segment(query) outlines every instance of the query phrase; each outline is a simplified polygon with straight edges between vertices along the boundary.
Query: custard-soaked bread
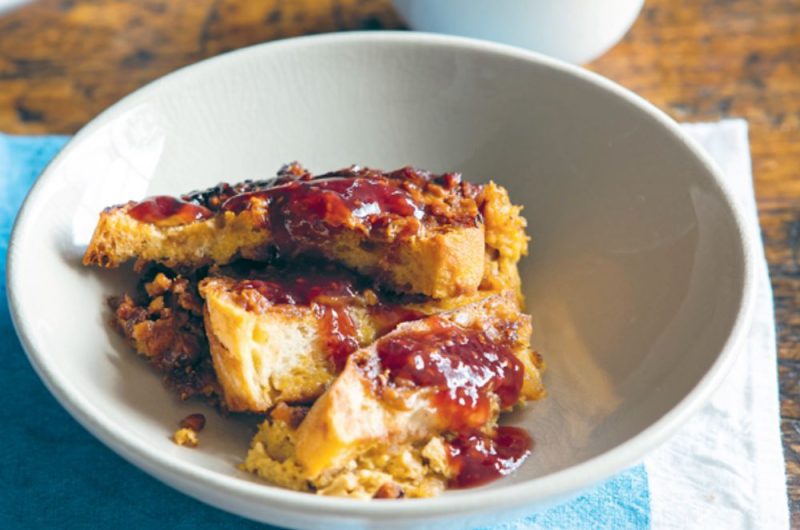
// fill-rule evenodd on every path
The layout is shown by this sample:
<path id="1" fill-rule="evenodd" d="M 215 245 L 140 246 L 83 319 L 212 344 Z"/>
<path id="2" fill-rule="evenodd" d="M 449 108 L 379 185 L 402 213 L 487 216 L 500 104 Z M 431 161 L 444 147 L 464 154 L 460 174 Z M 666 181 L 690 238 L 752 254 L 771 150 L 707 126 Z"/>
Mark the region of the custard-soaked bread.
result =
<path id="1" fill-rule="evenodd" d="M 221 186 L 177 198 L 156 197 L 111 208 L 103 211 L 83 263 L 114 267 L 130 259 L 160 262 L 170 267 L 184 269 L 209 264 L 225 264 L 238 257 L 261 260 L 276 252 L 285 259 L 300 253 L 317 253 L 371 276 L 395 290 L 442 298 L 474 292 L 482 282 L 508 276 L 507 286 L 513 286 L 515 267 L 502 266 L 489 277 L 484 275 L 485 261 L 515 264 L 527 247 L 523 221 L 503 190 L 492 183 L 483 187 L 462 182 L 457 174 L 434 175 L 408 168 L 388 173 L 354 167 L 314 177 L 296 163 L 283 168 L 276 179 Z M 484 224 L 485 216 L 494 220 Z"/>
<path id="2" fill-rule="evenodd" d="M 530 349 L 530 317 L 520 313 L 511 292 L 491 297 L 457 310 L 402 324 L 393 331 L 350 356 L 343 371 L 312 407 L 297 430 L 296 459 L 310 478 L 341 468 L 361 453 L 377 446 L 390 448 L 399 444 L 420 442 L 448 432 L 493 432 L 500 411 L 509 409 L 518 403 L 542 397 L 544 392 L 539 371 L 541 363 L 538 356 Z"/>
<path id="3" fill-rule="evenodd" d="M 447 485 L 472 485 L 501 475 L 519 464 L 528 453 L 527 436 L 519 430 L 496 426 L 499 413 L 521 402 L 542 398 L 544 394 L 539 372 L 542 360 L 529 348 L 530 318 L 518 312 L 513 292 L 493 296 L 460 309 L 401 325 L 369 346 L 352 354 L 338 378 L 307 412 L 278 405 L 254 439 L 242 468 L 284 487 L 323 494 L 362 497 L 433 496 Z"/>
<path id="4" fill-rule="evenodd" d="M 307 409 L 280 404 L 272 411 L 270 417 L 263 422 L 251 443 L 251 447 L 241 468 L 257 475 L 278 486 L 299 491 L 314 492 L 320 495 L 341 496 L 366 499 L 370 498 L 429 497 L 437 495 L 445 489 L 448 479 L 453 473 L 453 467 L 448 458 L 447 443 L 439 436 L 423 442 L 400 444 L 390 448 L 380 447 L 365 451 L 341 468 L 310 478 L 296 458 L 297 427 Z"/>
<path id="5" fill-rule="evenodd" d="M 222 388 L 226 407 L 232 411 L 265 412 L 277 402 L 304 403 L 317 398 L 342 368 L 351 353 L 390 331 L 402 322 L 419 319 L 431 314 L 462 306 L 491 294 L 480 291 L 472 295 L 442 300 L 424 299 L 418 296 L 399 296 L 374 290 L 369 280 L 332 263 L 306 261 L 302 264 L 227 268 L 215 271 L 200 283 L 200 293 L 205 300 L 204 321 L 217 378 Z"/>

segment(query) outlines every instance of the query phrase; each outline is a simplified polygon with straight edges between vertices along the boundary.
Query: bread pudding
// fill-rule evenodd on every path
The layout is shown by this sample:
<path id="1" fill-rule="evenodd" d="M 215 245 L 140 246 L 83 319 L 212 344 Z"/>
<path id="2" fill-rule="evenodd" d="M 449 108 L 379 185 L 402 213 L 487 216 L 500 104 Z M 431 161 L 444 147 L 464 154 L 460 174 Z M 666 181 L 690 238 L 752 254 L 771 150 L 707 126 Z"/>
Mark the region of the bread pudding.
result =
<path id="1" fill-rule="evenodd" d="M 483 280 L 486 230 L 481 210 L 485 200 L 483 188 L 463 182 L 457 174 L 436 175 L 407 168 L 388 173 L 355 167 L 316 176 L 294 163 L 283 168 L 275 179 L 242 183 L 234 186 L 223 184 L 209 190 L 191 193 L 178 198 L 161 196 L 106 209 L 101 215 L 83 262 L 112 268 L 130 259 L 158 262 L 173 268 L 193 268 L 210 264 L 226 264 L 238 257 L 262 260 L 275 253 L 289 260 L 300 254 L 317 254 L 373 277 L 375 281 L 397 291 L 417 293 L 439 298 L 474 292 Z M 500 195 L 491 200 L 501 201 L 508 196 Z"/>
<path id="2" fill-rule="evenodd" d="M 225 404 L 229 411 L 265 412 L 278 402 L 311 402 L 319 396 L 341 370 L 349 356 L 358 348 L 368 345 L 403 322 L 414 320 L 488 296 L 488 292 L 478 291 L 474 295 L 441 300 L 387 293 L 374 289 L 368 278 L 330 263 L 309 260 L 301 265 L 289 267 L 285 264 L 234 270 L 229 268 L 214 271 L 199 283 L 199 292 L 204 300 L 204 323 L 217 378 L 224 391 Z"/>
<path id="3" fill-rule="evenodd" d="M 497 425 L 501 413 L 545 395 L 541 380 L 542 360 L 530 347 L 531 322 L 524 313 L 517 262 L 528 251 L 524 220 L 501 186 L 469 184 L 456 173 L 437 175 L 408 167 L 388 173 L 356 166 L 315 176 L 296 163 L 285 166 L 274 179 L 221 185 L 177 197 L 159 196 L 104 209 L 84 258 L 84 264 L 113 267 L 134 258 L 140 279 L 138 292 L 110 298 L 115 326 L 184 399 L 199 395 L 227 414 L 244 412 L 265 417 L 241 468 L 279 486 L 319 494 L 369 498 L 422 497 L 436 495 L 448 487 L 470 487 L 501 477 L 519 466 L 531 450 L 531 440 L 523 430 Z"/>

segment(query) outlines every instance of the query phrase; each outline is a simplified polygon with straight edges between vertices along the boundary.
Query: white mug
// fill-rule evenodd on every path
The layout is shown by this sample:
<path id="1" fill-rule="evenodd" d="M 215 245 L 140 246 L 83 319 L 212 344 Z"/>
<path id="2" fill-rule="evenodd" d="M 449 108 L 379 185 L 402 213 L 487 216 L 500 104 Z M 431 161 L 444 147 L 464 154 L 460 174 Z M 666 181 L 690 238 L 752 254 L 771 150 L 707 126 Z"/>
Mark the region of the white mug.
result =
<path id="1" fill-rule="evenodd" d="M 641 9 L 644 0 L 394 0 L 395 7 L 412 29 L 486 39 L 521 47 L 574 63 L 588 62 L 601 55 L 619 41 L 632 25 Z"/>

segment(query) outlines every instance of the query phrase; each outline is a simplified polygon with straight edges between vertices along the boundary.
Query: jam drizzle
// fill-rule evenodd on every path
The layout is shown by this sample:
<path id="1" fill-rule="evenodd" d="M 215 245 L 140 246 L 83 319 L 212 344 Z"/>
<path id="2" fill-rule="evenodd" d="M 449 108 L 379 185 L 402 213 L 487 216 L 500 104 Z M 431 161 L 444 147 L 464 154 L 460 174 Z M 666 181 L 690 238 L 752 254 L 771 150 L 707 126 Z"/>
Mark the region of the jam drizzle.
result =
<path id="1" fill-rule="evenodd" d="M 390 179 L 332 175 L 314 178 L 306 176 L 269 189 L 241 194 L 228 199 L 222 206 L 222 210 L 238 213 L 250 207 L 256 198 L 268 205 L 269 223 L 278 252 L 282 255 L 290 254 L 308 244 L 318 243 L 328 238 L 333 231 L 341 227 L 356 227 L 371 235 L 375 235 L 380 230 L 386 233 L 392 228 L 392 221 L 401 218 L 410 220 L 404 226 L 403 235 L 412 235 L 418 233 L 424 214 L 424 207 L 413 198 L 410 193 Z"/>
<path id="2" fill-rule="evenodd" d="M 152 196 L 138 203 L 128 211 L 128 215 L 141 222 L 150 223 L 159 226 L 175 226 L 213 217 L 214 213 L 206 207 L 169 196 Z"/>
<path id="3" fill-rule="evenodd" d="M 307 275 L 288 275 L 282 278 L 277 276 L 273 279 L 248 279 L 240 281 L 236 284 L 235 290 L 240 291 L 250 289 L 256 291 L 272 304 L 307 305 L 320 301 L 331 301 L 338 298 L 350 299 L 357 296 L 358 290 L 355 280 L 343 275 L 317 273 Z"/>
<path id="4" fill-rule="evenodd" d="M 526 431 L 517 427 L 499 426 L 493 436 L 477 432 L 460 433 L 447 443 L 449 463 L 454 470 L 454 476 L 448 481 L 451 488 L 467 488 L 482 485 L 507 475 L 517 469 L 530 454 L 533 444 L 532 440 Z"/>
<path id="5" fill-rule="evenodd" d="M 369 361 L 365 367 L 367 374 L 377 384 L 379 374 L 388 372 L 388 384 L 397 387 L 427 388 L 433 391 L 431 399 L 441 423 L 441 428 L 450 433 L 446 443 L 450 465 L 453 471 L 449 486 L 456 488 L 474 487 L 497 479 L 514 471 L 530 453 L 532 442 L 525 430 L 512 427 L 498 427 L 492 435 L 482 431 L 494 415 L 492 405 L 495 396 L 501 408 L 511 407 L 518 401 L 524 377 L 524 367 L 513 353 L 513 342 L 516 336 L 514 326 L 493 330 L 461 327 L 436 317 L 430 317 L 431 326 L 425 330 L 414 330 L 385 337 L 377 342 L 377 361 Z"/>
<path id="6" fill-rule="evenodd" d="M 382 369 L 388 371 L 390 380 L 397 386 L 411 385 L 418 388 L 429 388 L 433 390 L 433 401 L 439 416 L 450 430 L 461 431 L 480 428 L 488 422 L 491 416 L 493 396 L 497 396 L 501 408 L 509 408 L 517 402 L 521 391 L 524 373 L 523 364 L 511 353 L 510 337 L 489 337 L 483 329 L 463 328 L 439 319 L 433 319 L 436 323 L 432 330 L 406 332 L 384 338 L 377 344 L 377 354 Z"/>
<path id="7" fill-rule="evenodd" d="M 327 353 L 337 373 L 343 370 L 349 356 L 358 349 L 357 331 L 351 315 L 345 307 L 333 305 L 315 305 L 314 310 L 321 318 L 323 335 L 325 339 Z"/>
<path id="8" fill-rule="evenodd" d="M 283 167 L 276 178 L 264 180 L 248 180 L 232 185 L 224 182 L 205 190 L 191 192 L 178 198 L 164 196 L 149 198 L 131 208 L 132 215 L 139 220 L 163 226 L 172 226 L 209 218 L 220 212 L 242 213 L 257 204 L 267 208 L 268 213 L 262 221 L 273 232 L 276 245 L 283 255 L 290 255 L 326 240 L 333 231 L 344 227 L 360 231 L 374 238 L 386 240 L 417 235 L 424 225 L 453 224 L 476 227 L 482 219 L 477 204 L 481 186 L 463 182 L 459 173 L 435 174 L 409 167 L 387 172 L 354 166 L 314 177 L 296 162 Z"/>

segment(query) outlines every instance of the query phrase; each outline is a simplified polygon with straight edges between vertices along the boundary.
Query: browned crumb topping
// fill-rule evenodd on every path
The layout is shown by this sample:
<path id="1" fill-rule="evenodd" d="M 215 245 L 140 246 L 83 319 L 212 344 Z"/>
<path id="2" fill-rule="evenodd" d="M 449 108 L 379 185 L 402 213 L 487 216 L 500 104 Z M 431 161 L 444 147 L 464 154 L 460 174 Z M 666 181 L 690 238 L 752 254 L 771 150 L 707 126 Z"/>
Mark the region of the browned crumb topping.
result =
<path id="1" fill-rule="evenodd" d="M 247 180 L 233 185 L 222 183 L 206 190 L 192 192 L 181 196 L 181 200 L 216 212 L 222 210 L 239 210 L 247 207 L 250 201 L 255 198 L 273 200 L 280 196 L 288 194 L 302 202 L 313 194 L 313 201 L 323 198 L 333 202 L 328 210 L 361 216 L 358 212 L 362 203 L 351 204 L 347 201 L 365 193 L 364 202 L 382 206 L 379 216 L 389 214 L 385 208 L 395 201 L 404 199 L 410 207 L 408 214 L 400 215 L 397 211 L 390 216 L 392 222 L 422 222 L 435 225 L 460 224 L 474 226 L 481 220 L 475 199 L 483 187 L 463 181 L 459 173 L 437 174 L 411 167 L 406 167 L 388 172 L 357 166 L 353 166 L 322 174 L 314 175 L 298 163 L 294 162 L 282 167 L 275 178 L 257 181 Z M 305 192 L 299 194 L 295 193 L 299 185 Z M 341 189 L 336 183 L 346 184 Z M 376 212 L 370 211 L 369 216 L 374 216 Z"/>
<path id="2" fill-rule="evenodd" d="M 162 272 L 151 273 L 145 275 L 141 283 L 142 293 L 136 298 L 126 295 L 109 299 L 109 304 L 114 313 L 113 323 L 116 329 L 133 344 L 137 352 L 146 357 L 157 370 L 163 374 L 168 384 L 176 389 L 182 400 L 197 395 L 205 396 L 212 404 L 219 405 L 221 392 L 215 375 L 207 341 L 204 331 L 202 315 L 202 301 L 198 294 L 195 280 Z"/>

